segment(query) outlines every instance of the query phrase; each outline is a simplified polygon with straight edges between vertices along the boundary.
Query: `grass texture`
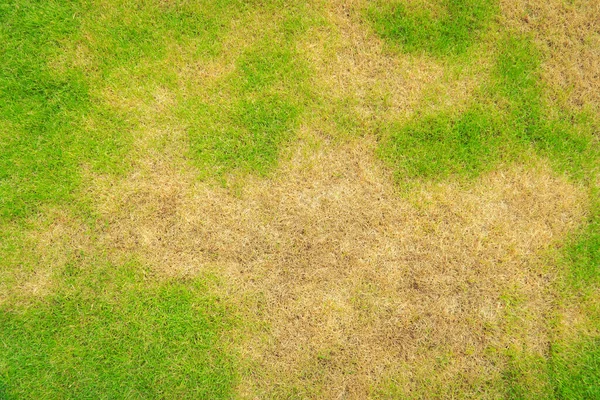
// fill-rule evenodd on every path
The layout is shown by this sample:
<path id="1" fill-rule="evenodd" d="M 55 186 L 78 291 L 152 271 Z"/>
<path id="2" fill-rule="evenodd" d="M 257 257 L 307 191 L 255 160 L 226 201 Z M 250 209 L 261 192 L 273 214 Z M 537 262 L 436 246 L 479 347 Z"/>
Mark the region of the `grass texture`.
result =
<path id="1" fill-rule="evenodd" d="M 597 24 L 588 21 L 589 5 L 572 2 L 500 2 L 487 0 L 331 1 L 0 0 L 0 399 L 53 398 L 507 398 L 589 399 L 600 397 L 600 179 L 600 117 L 595 100 Z M 546 18 L 563 22 L 545 26 Z"/>

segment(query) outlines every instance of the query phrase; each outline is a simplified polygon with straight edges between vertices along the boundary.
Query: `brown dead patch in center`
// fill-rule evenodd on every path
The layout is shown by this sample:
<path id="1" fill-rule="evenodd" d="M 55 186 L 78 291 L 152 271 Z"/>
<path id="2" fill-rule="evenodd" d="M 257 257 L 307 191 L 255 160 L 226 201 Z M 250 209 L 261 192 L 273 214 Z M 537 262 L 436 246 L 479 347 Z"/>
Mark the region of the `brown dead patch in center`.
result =
<path id="1" fill-rule="evenodd" d="M 193 177 L 156 162 L 140 165 L 138 172 L 112 188 L 99 183 L 97 195 L 109 227 L 103 240 L 117 255 L 140 254 L 160 273 L 171 275 L 197 274 L 205 270 L 217 271 L 228 279 L 231 299 L 237 300 L 248 321 L 267 322 L 268 333 L 255 329 L 243 346 L 242 353 L 251 364 L 239 388 L 242 397 L 303 396 L 363 398 L 390 378 L 403 391 L 411 391 L 427 382 L 430 387 L 451 385 L 466 392 L 499 378 L 502 366 L 494 356 L 502 347 L 515 346 L 535 354 L 543 354 L 547 345 L 544 316 L 550 309 L 552 273 L 543 268 L 541 252 L 552 245 L 577 224 L 583 212 L 584 197 L 578 189 L 543 166 L 537 170 L 510 168 L 489 174 L 470 185 L 451 183 L 430 184 L 405 199 L 396 194 L 391 177 L 371 158 L 373 143 L 337 147 L 325 145 L 301 146 L 270 180 L 250 180 L 232 191 L 193 181 Z M 505 316 L 513 313 L 513 324 Z"/>

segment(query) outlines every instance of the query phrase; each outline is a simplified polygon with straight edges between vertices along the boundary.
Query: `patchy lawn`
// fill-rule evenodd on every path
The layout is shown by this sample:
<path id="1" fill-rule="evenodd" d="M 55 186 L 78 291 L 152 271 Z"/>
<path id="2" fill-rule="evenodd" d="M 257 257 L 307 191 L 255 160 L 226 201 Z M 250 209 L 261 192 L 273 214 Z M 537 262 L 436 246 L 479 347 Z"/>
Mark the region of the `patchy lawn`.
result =
<path id="1" fill-rule="evenodd" d="M 597 1 L 537 1 L 453 0 L 327 1 L 0 0 L 0 398 L 529 398 L 586 399 L 600 397 L 600 124 L 599 95 L 600 43 Z"/>

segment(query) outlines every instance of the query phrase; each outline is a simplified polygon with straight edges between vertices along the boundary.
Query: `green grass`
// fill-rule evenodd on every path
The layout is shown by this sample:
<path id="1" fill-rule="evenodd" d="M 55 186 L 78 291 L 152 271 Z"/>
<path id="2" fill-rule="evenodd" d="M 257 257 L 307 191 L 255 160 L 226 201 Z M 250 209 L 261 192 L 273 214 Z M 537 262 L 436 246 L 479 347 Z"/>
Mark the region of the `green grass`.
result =
<path id="1" fill-rule="evenodd" d="M 491 114 L 484 109 L 478 109 L 474 107 L 458 117 L 448 113 L 430 116 L 405 124 L 391 126 L 387 128 L 393 133 L 385 139 L 380 149 L 381 156 L 396 168 L 396 177 L 400 180 L 422 178 L 428 179 L 433 178 L 439 179 L 454 174 L 465 174 L 469 176 L 475 176 L 483 171 L 492 167 L 494 161 L 500 157 L 502 142 L 502 134 L 497 122 L 490 118 Z"/>
<path id="2" fill-rule="evenodd" d="M 553 385 L 555 399 L 594 399 L 600 397 L 600 338 L 585 338 L 577 342 L 555 344 L 552 349 L 552 369 L 550 375 L 550 379 Z"/>
<path id="3" fill-rule="evenodd" d="M 116 265 L 87 263 L 87 265 L 72 265 L 64 270 L 64 282 L 60 290 L 29 307 L 4 305 L 0 310 L 0 375 L 6 398 L 68 398 L 87 399 L 110 398 L 230 398 L 232 386 L 236 379 L 231 356 L 223 346 L 224 339 L 231 329 L 233 320 L 222 302 L 210 294 L 211 282 L 202 280 L 157 282 L 143 276 L 135 264 L 120 267 Z"/>
<path id="4" fill-rule="evenodd" d="M 275 26 L 276 31 L 245 52 L 237 59 L 235 72 L 224 79 L 217 89 L 217 96 L 223 96 L 223 92 L 228 94 L 229 99 L 224 103 L 220 100 L 212 103 L 201 97 L 193 97 L 187 101 L 181 112 L 185 119 L 194 121 L 193 126 L 188 129 L 191 146 L 192 157 L 204 170 L 219 174 L 235 171 L 253 172 L 263 175 L 269 171 L 276 165 L 281 147 L 293 137 L 293 132 L 310 96 L 306 84 L 309 71 L 305 63 L 293 49 L 295 32 L 303 26 L 294 26 L 294 21 L 287 18 L 281 26 Z"/>
<path id="5" fill-rule="evenodd" d="M 294 122 L 298 115 L 298 109 L 291 104 L 276 97 L 267 98 L 257 100 L 243 100 L 236 103 L 225 127 L 216 127 L 209 131 L 196 132 L 192 130 L 191 137 L 192 148 L 196 159 L 204 166 L 216 166 L 218 173 L 228 172 L 234 169 L 257 172 L 263 174 L 271 168 L 277 162 L 280 143 L 290 137 Z M 220 118 L 219 111 L 215 110 L 206 117 L 216 119 Z"/>
<path id="6" fill-rule="evenodd" d="M 368 14 L 375 30 L 378 34 L 392 44 L 399 47 L 404 51 L 412 52 L 423 51 L 442 56 L 464 53 L 478 39 L 498 10 L 496 2 L 492 0 L 442 0 L 435 9 L 408 7 L 404 2 L 394 1 L 376 1 L 369 7 Z"/>
<path id="7" fill-rule="evenodd" d="M 0 131 L 0 220 L 26 216 L 34 212 L 40 204 L 59 204 L 74 200 L 73 195 L 79 184 L 81 166 L 86 164 L 102 170 L 118 170 L 122 168 L 122 157 L 127 147 L 126 124 L 115 114 L 98 107 L 91 101 L 88 84 L 82 70 L 70 68 L 60 74 L 49 67 L 49 60 L 59 52 L 60 43 L 77 37 L 81 22 L 77 14 L 77 4 L 51 1 L 36 2 L 28 1 L 9 2 L 3 1 L 0 5 L 0 48 L 1 67 L 0 72 L 0 120 L 3 126 Z M 87 123 L 90 118 L 97 122 L 91 128 Z"/>
<path id="8" fill-rule="evenodd" d="M 382 158 L 395 168 L 398 180 L 404 182 L 416 179 L 440 179 L 451 175 L 473 177 L 493 168 L 500 161 L 508 162 L 523 159 L 531 150 L 549 159 L 559 172 L 565 172 L 578 179 L 589 179 L 600 158 L 600 152 L 594 136 L 595 118 L 585 113 L 573 113 L 558 108 L 556 116 L 550 115 L 551 105 L 545 103 L 543 97 L 543 86 L 540 81 L 539 57 L 529 39 L 510 35 L 498 44 L 496 64 L 489 82 L 480 89 L 468 110 L 459 114 L 451 110 L 432 115 L 418 116 L 407 124 L 393 124 L 384 127 L 379 152 Z"/>
<path id="9" fill-rule="evenodd" d="M 600 217 L 597 204 L 595 209 L 594 209 L 585 227 L 579 235 L 575 238 L 574 242 L 567 247 L 567 259 L 571 267 L 571 281 L 574 286 L 597 285 L 600 283 Z"/>
<path id="10" fill-rule="evenodd" d="M 207 104 L 204 99 L 193 99 L 188 103 L 183 111 L 189 119 L 195 120 L 194 126 L 189 129 L 189 133 L 192 155 L 198 164 L 207 170 L 212 170 L 219 174 L 236 170 L 265 174 L 276 164 L 282 143 L 290 139 L 302 110 L 302 103 L 292 96 L 280 94 L 293 90 L 298 90 L 298 82 L 304 78 L 303 66 L 298 64 L 290 50 L 268 50 L 264 47 L 245 53 L 238 62 L 238 72 L 225 83 L 232 94 L 229 104 Z M 275 48 L 278 43 L 271 43 Z"/>

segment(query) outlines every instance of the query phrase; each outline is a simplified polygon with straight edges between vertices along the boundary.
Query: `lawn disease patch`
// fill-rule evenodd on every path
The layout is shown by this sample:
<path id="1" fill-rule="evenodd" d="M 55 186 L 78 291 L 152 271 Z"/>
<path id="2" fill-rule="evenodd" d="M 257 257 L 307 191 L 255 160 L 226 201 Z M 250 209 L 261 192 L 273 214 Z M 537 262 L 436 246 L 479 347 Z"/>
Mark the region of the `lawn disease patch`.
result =
<path id="1" fill-rule="evenodd" d="M 583 399 L 599 397 L 600 284 L 599 191 L 598 39 L 598 1 L 418 0 L 247 1 L 81 0 L 72 1 L 0 0 L 0 398 L 457 398 L 514 398 Z"/>

